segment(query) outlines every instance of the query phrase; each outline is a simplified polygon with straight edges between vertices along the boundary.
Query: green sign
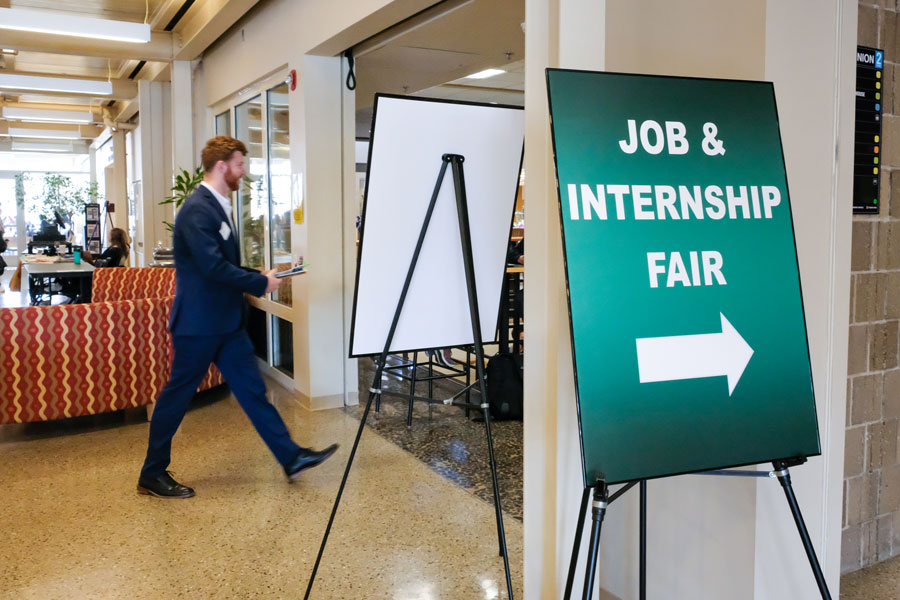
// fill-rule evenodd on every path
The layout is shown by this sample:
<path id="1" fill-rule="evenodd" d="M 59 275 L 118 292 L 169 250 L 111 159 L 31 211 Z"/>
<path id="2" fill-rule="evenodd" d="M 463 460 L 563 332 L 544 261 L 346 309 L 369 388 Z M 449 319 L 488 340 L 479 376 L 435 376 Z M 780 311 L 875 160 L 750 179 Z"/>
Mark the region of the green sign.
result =
<path id="1" fill-rule="evenodd" d="M 566 265 L 585 484 L 591 486 L 600 475 L 611 483 L 820 454 L 809 356 L 789 197 L 772 83 L 630 75 L 550 69 L 547 74 Z"/>

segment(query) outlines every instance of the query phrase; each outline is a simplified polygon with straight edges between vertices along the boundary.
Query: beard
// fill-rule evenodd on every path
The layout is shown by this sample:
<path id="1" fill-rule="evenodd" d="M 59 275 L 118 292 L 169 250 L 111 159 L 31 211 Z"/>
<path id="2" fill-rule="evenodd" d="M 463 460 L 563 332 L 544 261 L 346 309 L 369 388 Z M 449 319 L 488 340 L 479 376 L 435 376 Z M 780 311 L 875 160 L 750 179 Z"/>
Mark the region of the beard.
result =
<path id="1" fill-rule="evenodd" d="M 229 167 L 223 178 L 231 191 L 238 191 L 240 187 L 241 182 L 241 178 L 233 173 Z"/>

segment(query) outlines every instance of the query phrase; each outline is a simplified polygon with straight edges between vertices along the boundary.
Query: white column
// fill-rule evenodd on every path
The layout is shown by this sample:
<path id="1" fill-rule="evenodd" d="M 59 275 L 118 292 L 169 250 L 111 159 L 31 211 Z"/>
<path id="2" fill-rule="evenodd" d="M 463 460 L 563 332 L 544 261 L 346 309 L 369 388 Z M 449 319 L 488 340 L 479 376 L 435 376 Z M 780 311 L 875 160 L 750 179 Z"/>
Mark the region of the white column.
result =
<path id="1" fill-rule="evenodd" d="M 557 532 L 564 530 L 566 524 L 557 523 L 558 506 L 573 504 L 572 485 L 561 485 L 556 467 L 561 444 L 570 452 L 577 436 L 563 436 L 561 441 L 557 431 L 561 410 L 568 408 L 570 426 L 574 411 L 573 392 L 559 397 L 556 391 L 559 365 L 566 364 L 566 358 L 558 355 L 567 346 L 568 327 L 565 321 L 565 303 L 559 300 L 565 285 L 560 274 L 561 248 L 554 176 L 544 68 L 558 65 L 559 26 L 559 3 L 554 0 L 526 0 L 525 137 L 525 224 L 528 245 L 525 272 L 524 312 L 528 316 L 523 326 L 529 350 L 524 353 L 524 497 L 527 501 L 524 517 L 524 591 L 527 600 L 562 597 L 557 588 L 558 574 L 565 572 L 561 562 L 566 553 L 558 551 Z M 594 48 L 597 69 L 603 66 L 602 36 Z M 603 31 L 602 22 L 596 25 L 599 32 Z"/>
<path id="2" fill-rule="evenodd" d="M 765 79 L 774 83 L 788 177 L 813 372 L 822 455 L 791 471 L 796 495 L 833 596 L 837 598 L 839 586 L 845 426 L 852 215 L 848 205 L 852 195 L 854 140 L 857 2 L 848 0 L 829 0 L 810 13 L 797 4 L 767 1 Z M 756 600 L 798 599 L 815 600 L 819 597 L 780 486 L 760 484 L 757 489 L 756 557 Z"/>
<path id="3" fill-rule="evenodd" d="M 114 206 L 114 211 L 111 215 L 112 227 L 117 227 L 127 231 L 128 227 L 127 168 L 127 160 L 124 130 L 117 130 L 112 133 L 113 155 L 113 169 L 112 196 L 105 199 Z M 109 239 L 108 232 L 104 239 Z"/>
<path id="4" fill-rule="evenodd" d="M 139 266 L 144 266 L 152 261 L 152 250 L 159 241 L 166 247 L 171 241 L 171 235 L 165 227 L 163 221 L 174 222 L 174 214 L 171 205 L 162 206 L 158 203 L 169 195 L 171 186 L 171 162 L 166 161 L 172 156 L 170 141 L 168 84 L 157 82 L 139 81 L 140 135 L 135 138 L 139 148 L 140 178 L 140 202 L 137 228 L 140 230 L 135 250 L 138 255 Z"/>
<path id="5" fill-rule="evenodd" d="M 27 252 L 26 232 L 26 221 L 24 205 L 24 185 L 20 186 L 17 181 L 15 190 L 16 200 L 16 218 L 17 227 L 16 234 L 18 242 L 18 256 Z"/>
<path id="6" fill-rule="evenodd" d="M 173 173 L 178 173 L 182 169 L 192 171 L 199 162 L 199 157 L 195 156 L 193 134 L 193 104 L 192 99 L 193 89 L 191 61 L 173 61 L 171 65 L 171 108 Z"/>
<path id="7" fill-rule="evenodd" d="M 346 276 L 347 262 L 355 269 L 355 249 L 352 255 L 345 220 L 345 174 L 343 165 L 346 135 L 352 135 L 343 126 L 341 58 L 304 56 L 296 63 L 299 79 L 297 89 L 290 93 L 291 158 L 295 184 L 303 206 L 304 223 L 292 227 L 293 253 L 311 264 L 309 275 L 295 279 L 294 370 L 296 388 L 307 407 L 314 410 L 357 403 L 356 361 L 347 358 L 348 326 L 344 316 L 348 313 L 347 303 L 352 301 L 352 284 Z"/>
<path id="8" fill-rule="evenodd" d="M 343 328 L 344 338 L 343 357 L 349 356 L 350 348 L 350 332 L 357 259 L 357 235 L 356 218 L 359 212 L 359 197 L 357 192 L 355 138 L 356 134 L 356 112 L 355 91 L 347 88 L 346 83 L 349 67 L 348 61 L 341 59 L 342 124 L 343 210 L 342 216 L 343 256 Z M 344 360 L 345 405 L 357 404 L 359 400 L 359 385 L 357 360 Z"/>
<path id="9" fill-rule="evenodd" d="M 92 144 L 89 148 L 89 179 L 90 183 L 94 183 L 97 181 L 96 164 L 96 147 Z"/>

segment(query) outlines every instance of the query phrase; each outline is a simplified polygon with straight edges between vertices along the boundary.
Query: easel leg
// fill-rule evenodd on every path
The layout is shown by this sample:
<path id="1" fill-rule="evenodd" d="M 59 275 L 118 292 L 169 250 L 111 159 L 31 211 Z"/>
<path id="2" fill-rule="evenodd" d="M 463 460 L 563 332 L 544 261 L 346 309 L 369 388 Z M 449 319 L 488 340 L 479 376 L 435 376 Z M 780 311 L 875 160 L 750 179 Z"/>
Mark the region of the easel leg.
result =
<path id="1" fill-rule="evenodd" d="M 381 380 L 387 358 L 417 263 L 419 256 L 442 183 L 445 176 L 448 162 L 443 160 L 430 202 L 423 223 L 398 302 L 380 359 L 377 363 L 373 383 L 359 427 L 334 504 L 303 600 L 308 600 L 313 586 L 317 571 L 321 561 L 328 538 L 348 477 L 371 406 L 376 397 L 381 398 Z"/>
<path id="2" fill-rule="evenodd" d="M 608 504 L 608 490 L 604 480 L 598 480 L 594 489 L 592 507 L 592 527 L 589 547 L 588 550 L 588 562 L 586 566 L 585 579 L 583 594 L 583 600 L 590 600 L 592 595 L 594 579 L 598 566 L 599 542 L 602 524 Z"/>
<path id="3" fill-rule="evenodd" d="M 479 381 L 482 400 L 482 405 L 494 494 L 495 513 L 500 547 L 500 554 L 503 558 L 509 599 L 513 600 L 513 594 L 504 526 L 491 429 L 484 368 L 484 358 L 474 265 L 469 224 L 465 184 L 462 164 L 465 157 L 446 153 L 442 158 L 447 163 L 451 164 L 455 190 L 460 238 L 467 285 L 468 301 L 476 359 L 477 376 Z"/>
<path id="4" fill-rule="evenodd" d="M 784 461 L 777 461 L 773 463 L 775 471 L 784 491 L 809 561 L 811 567 L 823 600 L 831 600 L 831 596 L 804 521 L 792 488 L 790 474 L 788 469 L 789 465 Z"/>
<path id="5" fill-rule="evenodd" d="M 577 563 L 578 552 L 580 548 L 584 523 L 591 491 L 591 488 L 585 488 L 583 492 L 581 504 L 577 523 L 575 536 L 566 583 L 564 595 L 564 600 L 570 600 Z"/>
<path id="6" fill-rule="evenodd" d="M 470 417 L 470 412 L 471 394 L 470 390 L 471 380 L 471 349 L 467 347 L 466 352 L 466 363 L 465 367 L 466 383 L 465 406 L 465 415 L 467 419 Z"/>
<path id="7" fill-rule="evenodd" d="M 428 367 L 428 397 L 429 403 L 433 398 L 433 392 L 434 372 L 433 368 L 434 362 L 434 354 L 429 358 Z M 444 349 L 438 349 L 435 351 L 441 351 Z"/>
<path id="8" fill-rule="evenodd" d="M 639 560 L 639 600 L 646 600 L 646 578 L 647 556 L 647 480 L 640 480 L 640 546 L 639 551 L 640 555 Z"/>
<path id="9" fill-rule="evenodd" d="M 413 364 L 410 379 L 410 389 L 407 420 L 407 427 L 411 427 L 412 423 L 412 419 L 416 384 L 418 361 L 418 352 L 413 352 Z"/>
<path id="10" fill-rule="evenodd" d="M 381 397 L 380 393 L 375 400 L 375 412 L 378 413 L 380 412 Z M 375 362 L 376 372 L 383 370 L 384 366 L 383 363 L 381 366 L 376 360 Z M 376 381 L 373 387 L 380 387 L 378 384 L 381 382 Z"/>

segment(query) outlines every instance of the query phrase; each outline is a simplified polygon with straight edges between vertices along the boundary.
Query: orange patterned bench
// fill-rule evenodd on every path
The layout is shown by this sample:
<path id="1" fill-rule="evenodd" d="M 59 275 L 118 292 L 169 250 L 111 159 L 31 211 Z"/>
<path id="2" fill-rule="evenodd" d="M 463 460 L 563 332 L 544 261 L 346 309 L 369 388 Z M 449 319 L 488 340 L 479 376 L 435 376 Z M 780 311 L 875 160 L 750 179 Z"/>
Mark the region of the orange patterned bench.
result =
<path id="1" fill-rule="evenodd" d="M 49 420 L 151 405 L 168 379 L 172 357 L 171 338 L 167 326 L 174 290 L 174 270 L 109 268 L 94 271 L 94 302 L 84 304 L 0 309 L 0 424 Z M 199 389 L 207 389 L 223 382 L 221 375 L 213 365 Z"/>

